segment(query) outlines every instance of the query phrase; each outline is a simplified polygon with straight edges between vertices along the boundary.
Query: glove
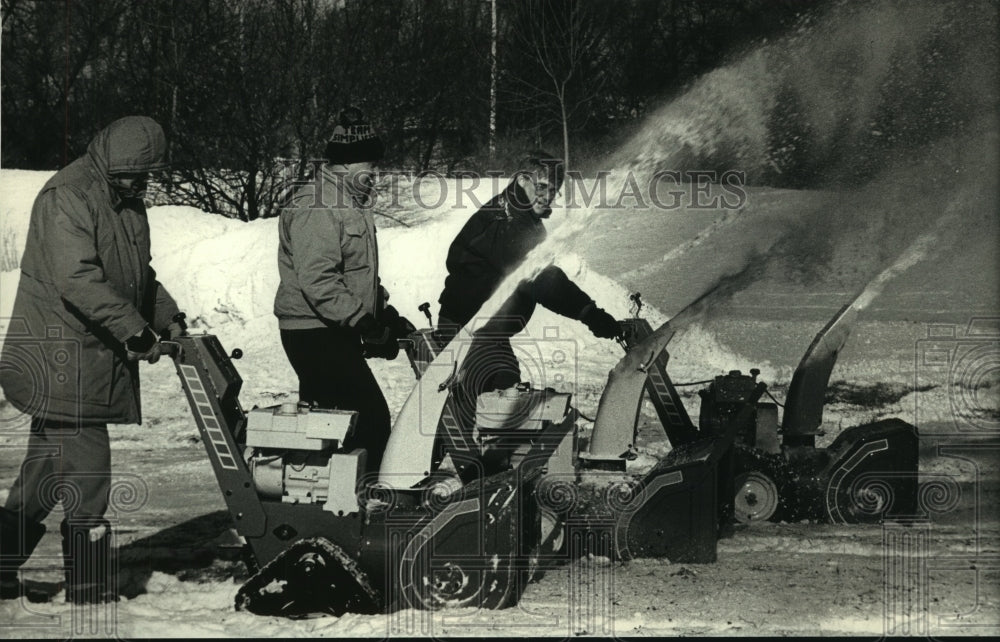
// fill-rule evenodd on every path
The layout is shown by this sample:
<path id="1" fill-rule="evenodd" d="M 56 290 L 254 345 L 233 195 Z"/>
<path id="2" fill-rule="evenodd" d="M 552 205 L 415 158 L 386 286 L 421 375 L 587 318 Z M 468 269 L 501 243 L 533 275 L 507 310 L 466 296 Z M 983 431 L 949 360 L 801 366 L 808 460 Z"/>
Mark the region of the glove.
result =
<path id="1" fill-rule="evenodd" d="M 609 339 L 621 336 L 623 332 L 621 325 L 616 319 L 604 310 L 591 303 L 584 311 L 581 315 L 580 319 L 596 337 Z"/>
<path id="2" fill-rule="evenodd" d="M 392 360 L 398 355 L 399 347 L 391 328 L 384 323 L 376 320 L 370 313 L 365 313 L 354 326 L 361 334 L 363 353 L 364 358 L 381 358 Z"/>
<path id="3" fill-rule="evenodd" d="M 171 322 L 165 329 L 160 332 L 160 338 L 163 340 L 169 340 L 181 336 L 186 336 L 187 334 L 186 314 L 182 312 L 179 312 L 172 317 Z"/>
<path id="4" fill-rule="evenodd" d="M 390 339 L 391 335 L 391 329 L 385 324 L 380 322 L 370 313 L 365 313 L 356 323 L 354 327 L 357 329 L 363 341 L 367 343 L 371 343 L 375 344 L 384 343 Z"/>
<path id="5" fill-rule="evenodd" d="M 161 347 L 158 339 L 149 327 L 145 326 L 141 332 L 125 340 L 126 355 L 127 359 L 131 361 L 145 360 L 152 364 L 157 362 L 161 353 Z"/>
<path id="6" fill-rule="evenodd" d="M 381 317 L 384 324 L 389 327 L 393 337 L 397 339 L 407 338 L 411 333 L 417 331 L 415 325 L 406 318 L 400 315 L 398 311 L 393 306 L 389 305 L 382 312 Z"/>

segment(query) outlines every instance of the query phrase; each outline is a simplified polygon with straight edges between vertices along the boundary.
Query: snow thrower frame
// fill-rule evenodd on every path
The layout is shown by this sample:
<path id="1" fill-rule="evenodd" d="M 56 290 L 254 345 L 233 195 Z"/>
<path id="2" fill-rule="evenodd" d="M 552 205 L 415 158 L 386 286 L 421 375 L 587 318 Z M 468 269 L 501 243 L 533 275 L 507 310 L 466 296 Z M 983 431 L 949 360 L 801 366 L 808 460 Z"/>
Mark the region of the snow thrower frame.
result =
<path id="1" fill-rule="evenodd" d="M 449 606 L 504 607 L 516 603 L 530 575 L 541 565 L 568 561 L 588 552 L 618 559 L 657 557 L 688 563 L 715 562 L 718 537 L 731 534 L 734 521 L 819 519 L 837 523 L 864 523 L 911 516 L 917 511 L 917 433 L 915 427 L 896 418 L 848 428 L 827 448 L 816 448 L 827 382 L 857 311 L 848 304 L 819 332 L 792 378 L 780 427 L 775 404 L 761 401 L 767 385 L 736 370 L 717 377 L 701 393 L 701 413 L 695 426 L 667 373 L 670 322 L 653 331 L 644 318 L 623 319 L 625 355 L 610 373 L 586 447 L 568 394 L 522 386 L 479 397 L 491 412 L 477 415 L 476 426 L 460 426 L 453 393 L 461 362 L 438 347 L 429 328 L 401 340 L 418 380 L 413 393 L 440 396 L 397 417 L 378 479 L 363 479 L 364 450 L 346 451 L 341 445 L 354 426 L 355 413 L 287 404 L 244 411 L 237 399 L 243 382 L 233 363 L 240 351 L 227 355 L 215 335 L 185 336 L 163 344 L 173 359 L 253 577 L 237 592 L 236 607 L 257 613 L 296 616 L 310 613 L 377 612 L 411 607 L 433 609 Z M 627 462 L 633 457 L 643 395 L 649 397 L 672 448 L 652 469 L 639 476 L 627 476 Z"/>

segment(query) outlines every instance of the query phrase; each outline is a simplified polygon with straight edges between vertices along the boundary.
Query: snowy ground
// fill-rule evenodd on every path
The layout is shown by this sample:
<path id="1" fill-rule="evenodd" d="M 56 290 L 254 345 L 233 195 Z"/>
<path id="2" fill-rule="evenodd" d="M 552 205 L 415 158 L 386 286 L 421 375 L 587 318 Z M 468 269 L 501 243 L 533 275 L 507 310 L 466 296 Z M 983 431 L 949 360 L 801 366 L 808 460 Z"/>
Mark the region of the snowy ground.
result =
<path id="1" fill-rule="evenodd" d="M 861 317 L 832 376 L 834 393 L 825 415 L 826 443 L 843 428 L 876 418 L 898 416 L 921 427 L 921 474 L 952 478 L 961 495 L 920 528 L 842 527 L 814 524 L 760 524 L 719 542 L 718 564 L 681 565 L 662 560 L 638 560 L 622 566 L 593 558 L 550 570 L 528 586 L 518 607 L 500 612 L 467 610 L 317 618 L 292 622 L 233 612 L 233 596 L 247 572 L 232 549 L 222 547 L 230 521 L 170 362 L 143 366 L 143 426 L 111 426 L 115 475 L 140 481 L 146 494 L 116 518 L 123 600 L 109 611 L 73 610 L 58 599 L 47 605 L 0 604 L 0 631 L 30 637 L 98 636 L 228 636 L 541 635 L 998 634 L 998 500 L 996 300 L 955 287 L 938 267 L 919 266 L 902 274 Z M 604 307 L 620 318 L 629 314 L 628 293 L 639 289 L 648 305 L 642 312 L 655 328 L 751 254 L 782 246 L 779 232 L 791 216 L 824 194 L 759 189 L 738 218 L 725 211 L 573 211 L 551 219 L 573 241 L 557 248 L 556 263 Z M 277 284 L 275 219 L 245 224 L 181 206 L 150 209 L 155 269 L 192 321 L 192 331 L 217 334 L 227 350 L 240 347 L 245 357 L 236 363 L 245 381 L 241 401 L 245 409 L 295 398 L 296 379 L 281 350 L 271 306 Z M 702 380 L 735 368 L 759 367 L 779 400 L 809 340 L 863 282 L 842 270 L 821 283 L 807 283 L 767 272 L 698 317 L 671 344 L 670 373 L 676 382 Z M 409 226 L 379 217 L 382 278 L 396 307 L 420 327 L 419 303 L 429 300 L 436 315 L 448 243 L 472 211 L 469 205 L 418 208 L 411 197 L 389 213 Z M 574 393 L 574 405 L 592 417 L 609 370 L 622 355 L 616 343 L 594 339 L 582 325 L 540 310 L 521 339 L 525 378 Z M 31 201 L 49 174 L 4 169 L 0 174 L 0 258 L 0 320 L 9 316 L 18 275 L 14 268 L 23 244 Z M 0 401 L 0 500 L 4 499 L 24 450 L 24 418 Z M 404 358 L 371 362 L 394 414 L 398 413 L 414 382 Z M 25 571 L 26 578 L 52 593 L 59 592 L 58 537 L 49 534 Z M 644 454 L 633 465 L 648 466 L 668 447 L 647 409 L 639 439 Z M 995 265 L 995 235 L 984 242 L 972 235 L 969 246 L 982 266 Z M 424 203 L 434 203 L 443 184 L 451 194 L 457 185 L 435 181 L 419 186 Z M 830 265 L 858 265 L 864 247 L 834 258 Z M 886 574 L 901 559 L 920 572 L 899 577 Z M 683 389 L 688 411 L 697 417 L 696 387 Z M 567 365 L 555 365 L 551 355 L 561 348 L 576 356 Z M 492 196 L 493 186 L 484 183 L 473 191 L 481 202 Z M 944 345 L 948 363 L 922 358 Z M 985 333 L 970 332 L 971 319 L 986 319 Z M 55 531 L 59 514 L 46 523 Z"/>

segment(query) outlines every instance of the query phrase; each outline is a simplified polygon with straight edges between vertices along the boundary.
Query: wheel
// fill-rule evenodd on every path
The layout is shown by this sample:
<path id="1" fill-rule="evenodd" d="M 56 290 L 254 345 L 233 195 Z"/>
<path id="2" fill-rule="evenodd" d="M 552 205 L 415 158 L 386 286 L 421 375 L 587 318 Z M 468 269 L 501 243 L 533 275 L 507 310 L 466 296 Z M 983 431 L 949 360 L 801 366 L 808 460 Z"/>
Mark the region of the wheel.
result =
<path id="1" fill-rule="evenodd" d="M 438 607 L 453 604 L 462 604 L 468 596 L 470 585 L 470 578 L 458 564 L 449 562 L 442 567 L 435 569 L 423 578 L 427 590 L 428 604 L 434 607 Z"/>
<path id="2" fill-rule="evenodd" d="M 779 492 L 776 484 L 770 477 L 760 471 L 751 471 L 738 475 L 736 479 L 737 490 L 735 500 L 735 517 L 741 523 L 748 523 L 768 520 L 776 513 L 779 503 Z"/>

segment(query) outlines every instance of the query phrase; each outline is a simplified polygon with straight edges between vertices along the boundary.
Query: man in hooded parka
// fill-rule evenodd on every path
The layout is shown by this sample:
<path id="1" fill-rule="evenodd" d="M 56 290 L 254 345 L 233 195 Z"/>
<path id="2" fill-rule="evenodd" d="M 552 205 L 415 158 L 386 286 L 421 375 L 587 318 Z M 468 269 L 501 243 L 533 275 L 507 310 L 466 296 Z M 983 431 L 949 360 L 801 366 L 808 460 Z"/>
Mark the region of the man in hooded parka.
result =
<path id="1" fill-rule="evenodd" d="M 143 198 L 149 173 L 166 169 L 166 141 L 162 128 L 149 117 L 133 116 L 116 120 L 94 137 L 84 155 L 54 175 L 44 186 L 33 204 L 16 296 L 0 359 L 0 383 L 7 401 L 32 419 L 26 455 L 0 516 L 0 596 L 13 599 L 25 593 L 16 571 L 28 558 L 46 530 L 42 522 L 61 500 L 64 514 L 61 529 L 66 570 L 66 600 L 74 602 L 100 602 L 118 599 L 109 584 L 110 525 L 106 518 L 110 487 L 110 451 L 107 424 L 141 424 L 138 360 L 155 363 L 161 354 L 158 335 L 171 337 L 185 332 L 184 316 L 150 267 L 150 232 Z"/>

